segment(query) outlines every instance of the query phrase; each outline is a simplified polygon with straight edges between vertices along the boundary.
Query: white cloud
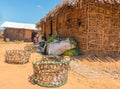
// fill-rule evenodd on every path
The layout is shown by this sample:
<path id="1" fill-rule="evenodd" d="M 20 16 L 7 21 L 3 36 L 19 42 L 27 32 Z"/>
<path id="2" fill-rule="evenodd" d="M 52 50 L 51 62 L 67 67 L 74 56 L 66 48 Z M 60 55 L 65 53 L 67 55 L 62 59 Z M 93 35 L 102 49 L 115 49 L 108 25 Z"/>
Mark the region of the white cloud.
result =
<path id="1" fill-rule="evenodd" d="M 42 10 L 43 10 L 43 7 L 41 5 L 37 5 L 37 9 L 38 8 Z"/>

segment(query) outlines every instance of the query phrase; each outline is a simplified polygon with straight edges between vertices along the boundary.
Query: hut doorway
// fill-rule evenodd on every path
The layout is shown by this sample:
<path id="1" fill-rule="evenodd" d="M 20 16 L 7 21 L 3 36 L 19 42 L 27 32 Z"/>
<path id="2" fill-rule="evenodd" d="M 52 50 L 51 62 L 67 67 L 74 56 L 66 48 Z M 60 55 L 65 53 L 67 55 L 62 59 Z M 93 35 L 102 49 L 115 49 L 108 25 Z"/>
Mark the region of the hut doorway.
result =
<path id="1" fill-rule="evenodd" d="M 24 30 L 19 30 L 18 33 L 18 40 L 23 40 L 24 38 Z"/>
<path id="2" fill-rule="evenodd" d="M 52 28 L 53 24 L 51 19 L 50 24 L 50 32 L 49 36 L 51 37 L 53 34 L 53 26 Z"/>
<path id="3" fill-rule="evenodd" d="M 35 35 L 36 37 L 37 33 L 36 31 L 33 31 L 31 35 L 31 39 L 33 42 Z"/>

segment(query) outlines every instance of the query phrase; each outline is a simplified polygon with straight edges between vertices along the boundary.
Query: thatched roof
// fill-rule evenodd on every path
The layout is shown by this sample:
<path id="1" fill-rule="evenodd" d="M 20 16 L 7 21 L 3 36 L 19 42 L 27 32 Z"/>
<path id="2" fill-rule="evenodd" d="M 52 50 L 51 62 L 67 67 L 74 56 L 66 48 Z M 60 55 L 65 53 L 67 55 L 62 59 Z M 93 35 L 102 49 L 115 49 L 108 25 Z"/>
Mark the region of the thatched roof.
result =
<path id="1" fill-rule="evenodd" d="M 50 11 L 46 16 L 40 20 L 41 23 L 42 21 L 46 22 L 46 19 L 50 17 L 53 17 L 62 8 L 66 6 L 75 6 L 78 2 L 81 2 L 82 3 L 83 0 L 63 0 L 64 1 L 59 4 L 60 4 Z M 90 0 L 90 1 L 93 1 L 97 3 L 97 2 L 101 2 L 101 3 L 109 3 L 109 4 L 120 4 L 120 0 Z M 89 1 L 89 0 L 88 0 Z M 39 23 L 38 24 L 39 24 Z"/>

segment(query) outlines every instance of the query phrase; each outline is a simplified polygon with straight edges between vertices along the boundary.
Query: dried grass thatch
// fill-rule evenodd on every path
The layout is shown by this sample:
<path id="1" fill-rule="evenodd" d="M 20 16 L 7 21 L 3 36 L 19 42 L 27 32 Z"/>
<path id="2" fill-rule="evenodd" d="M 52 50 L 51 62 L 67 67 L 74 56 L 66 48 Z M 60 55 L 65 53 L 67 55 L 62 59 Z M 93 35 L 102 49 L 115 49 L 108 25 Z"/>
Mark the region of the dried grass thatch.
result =
<path id="1" fill-rule="evenodd" d="M 81 3 L 85 0 L 63 0 L 63 2 L 62 2 L 48 13 L 45 17 L 40 20 L 41 23 L 42 21 L 46 22 L 46 18 L 47 19 L 51 17 L 55 16 L 55 13 L 56 15 L 58 11 L 66 6 L 74 6 L 78 3 L 80 2 Z M 90 2 L 96 2 L 94 3 L 100 2 L 106 4 L 104 3 L 115 4 L 120 4 L 120 0 L 89 0 L 91 1 L 87 0 L 85 1 Z M 38 21 L 37 26 L 39 23 Z"/>

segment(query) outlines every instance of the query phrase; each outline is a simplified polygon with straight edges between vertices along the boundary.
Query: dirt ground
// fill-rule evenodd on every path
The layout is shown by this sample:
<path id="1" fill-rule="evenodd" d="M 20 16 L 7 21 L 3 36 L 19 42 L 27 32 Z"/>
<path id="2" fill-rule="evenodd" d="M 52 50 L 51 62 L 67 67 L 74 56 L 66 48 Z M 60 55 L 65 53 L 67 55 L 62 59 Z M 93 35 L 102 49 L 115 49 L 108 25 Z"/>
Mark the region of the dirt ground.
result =
<path id="1" fill-rule="evenodd" d="M 79 60 L 77 59 L 71 62 L 71 68 L 69 72 L 69 78 L 67 84 L 66 84 L 63 86 L 56 88 L 57 89 L 120 89 L 120 60 L 114 61 L 115 60 L 105 61 L 97 60 L 91 61 L 85 58 L 84 60 L 84 58 Z M 20 44 L 14 43 L 0 43 L 0 89 L 47 89 L 47 88 L 34 85 L 29 82 L 28 81 L 28 77 L 33 74 L 32 63 L 36 58 L 40 58 L 41 56 L 40 54 L 34 53 L 31 55 L 30 62 L 26 64 L 22 65 L 18 65 L 8 64 L 4 62 L 5 58 L 4 59 L 5 52 L 6 50 L 17 49 L 21 49 L 23 50 L 26 44 L 30 44 L 28 43 L 18 43 Z"/>

